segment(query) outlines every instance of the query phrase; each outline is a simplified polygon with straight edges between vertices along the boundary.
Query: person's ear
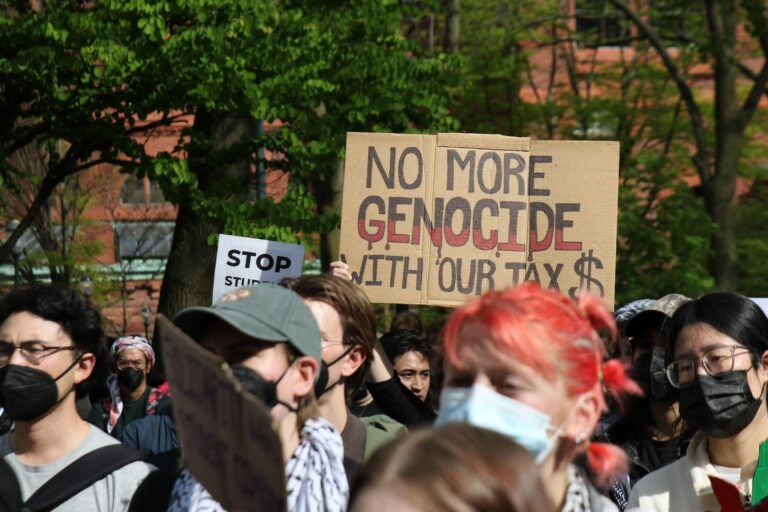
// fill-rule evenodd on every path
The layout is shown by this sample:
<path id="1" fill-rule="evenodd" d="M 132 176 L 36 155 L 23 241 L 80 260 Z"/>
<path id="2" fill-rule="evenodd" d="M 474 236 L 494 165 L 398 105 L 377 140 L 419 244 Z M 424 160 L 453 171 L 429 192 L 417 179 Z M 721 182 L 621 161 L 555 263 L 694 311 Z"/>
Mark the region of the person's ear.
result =
<path id="1" fill-rule="evenodd" d="M 364 348 L 361 344 L 356 344 L 344 358 L 341 362 L 341 376 L 348 377 L 352 375 L 362 366 L 366 359 L 366 355 Z"/>
<path id="2" fill-rule="evenodd" d="M 309 356 L 303 356 L 296 359 L 293 363 L 296 369 L 297 378 L 294 387 L 293 392 L 297 399 L 306 396 L 310 391 L 314 389 L 315 378 L 318 372 L 319 366 L 316 360 Z"/>
<path id="3" fill-rule="evenodd" d="M 764 384 L 768 379 L 768 351 L 764 351 L 760 356 L 758 370 L 759 370 L 759 374 L 762 378 Z"/>
<path id="4" fill-rule="evenodd" d="M 599 420 L 602 408 L 601 403 L 596 392 L 593 390 L 580 395 L 577 399 L 574 405 L 565 429 L 566 436 L 579 442 L 587 440 L 591 437 L 593 431 Z"/>
<path id="5" fill-rule="evenodd" d="M 79 362 L 75 366 L 74 384 L 79 384 L 89 378 L 95 368 L 96 360 L 94 353 L 85 353 L 80 356 Z"/>

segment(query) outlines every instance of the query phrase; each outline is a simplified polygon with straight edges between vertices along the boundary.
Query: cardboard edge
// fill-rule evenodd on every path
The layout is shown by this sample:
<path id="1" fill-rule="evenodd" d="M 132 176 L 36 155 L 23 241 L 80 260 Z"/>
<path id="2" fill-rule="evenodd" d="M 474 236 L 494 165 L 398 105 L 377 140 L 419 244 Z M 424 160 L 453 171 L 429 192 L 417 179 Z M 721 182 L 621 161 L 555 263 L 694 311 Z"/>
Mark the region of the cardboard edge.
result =
<path id="1" fill-rule="evenodd" d="M 447 147 L 512 151 L 531 152 L 531 141 L 530 137 L 514 137 L 510 136 L 485 134 L 445 133 L 439 133 L 437 136 L 437 147 Z"/>

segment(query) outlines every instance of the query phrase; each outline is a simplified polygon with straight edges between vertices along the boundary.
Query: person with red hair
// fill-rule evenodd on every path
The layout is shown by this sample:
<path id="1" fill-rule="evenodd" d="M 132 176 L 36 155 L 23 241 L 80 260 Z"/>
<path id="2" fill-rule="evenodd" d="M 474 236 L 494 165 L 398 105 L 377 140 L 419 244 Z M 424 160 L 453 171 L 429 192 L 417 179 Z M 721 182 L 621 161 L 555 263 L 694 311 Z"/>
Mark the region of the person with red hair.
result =
<path id="1" fill-rule="evenodd" d="M 573 462 L 578 457 L 584 456 L 591 479 L 599 486 L 605 486 L 610 480 L 626 471 L 626 456 L 618 447 L 589 441 L 602 413 L 606 408 L 604 388 L 618 400 L 625 393 L 639 394 L 641 389 L 626 375 L 623 363 L 617 360 L 605 360 L 605 346 L 598 332 L 605 332 L 615 339 L 616 329 L 612 315 L 593 297 L 582 295 L 574 301 L 555 291 L 542 289 L 537 283 L 527 282 L 517 287 L 492 291 L 458 309 L 449 317 L 444 330 L 445 358 L 445 378 L 437 424 L 461 421 L 502 433 L 512 438 L 533 454 L 544 482 L 549 500 L 563 511 L 615 511 L 616 506 L 596 491 L 589 479 Z"/>

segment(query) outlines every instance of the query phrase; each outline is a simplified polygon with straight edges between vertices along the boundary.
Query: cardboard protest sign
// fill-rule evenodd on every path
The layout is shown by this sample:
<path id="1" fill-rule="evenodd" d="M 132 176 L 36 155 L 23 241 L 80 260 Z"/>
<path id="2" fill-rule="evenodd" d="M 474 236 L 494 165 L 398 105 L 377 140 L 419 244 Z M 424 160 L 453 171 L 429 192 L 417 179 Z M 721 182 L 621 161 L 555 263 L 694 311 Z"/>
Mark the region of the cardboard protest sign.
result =
<path id="1" fill-rule="evenodd" d="M 280 440 L 273 429 L 271 416 L 263 404 L 243 390 L 224 361 L 202 348 L 161 315 L 158 319 L 162 341 L 163 356 L 173 397 L 174 416 L 181 440 L 184 462 L 196 478 L 225 509 L 233 512 L 253 509 L 283 511 L 287 509 L 283 458 Z"/>
<path id="2" fill-rule="evenodd" d="M 293 278 L 301 276 L 304 254 L 304 247 L 299 244 L 291 244 L 252 238 L 220 234 L 219 237 L 212 298 L 214 304 L 224 293 L 237 288 L 262 283 L 278 283 L 284 278 L 289 277 Z"/>
<path id="3" fill-rule="evenodd" d="M 581 288 L 613 304 L 614 290 L 618 188 L 619 145 L 615 142 L 572 141 L 541 141 L 496 135 L 462 134 L 423 135 L 348 133 L 345 167 L 340 255 L 349 264 L 354 281 L 364 288 L 372 302 L 457 306 L 491 288 L 501 288 L 530 279 L 574 297 Z"/>

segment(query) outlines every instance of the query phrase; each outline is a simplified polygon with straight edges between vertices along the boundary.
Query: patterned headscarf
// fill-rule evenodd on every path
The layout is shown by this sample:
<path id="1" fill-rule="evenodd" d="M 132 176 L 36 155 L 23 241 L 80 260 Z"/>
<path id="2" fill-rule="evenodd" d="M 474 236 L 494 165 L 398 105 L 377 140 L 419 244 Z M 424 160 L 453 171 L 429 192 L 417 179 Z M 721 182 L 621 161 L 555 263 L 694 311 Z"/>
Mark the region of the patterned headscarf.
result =
<path id="1" fill-rule="evenodd" d="M 113 362 L 119 353 L 125 350 L 134 348 L 143 352 L 150 366 L 155 364 L 155 353 L 149 341 L 144 337 L 136 335 L 131 335 L 118 338 L 113 342 L 110 353 Z M 118 382 L 117 376 L 113 373 L 107 380 L 107 386 L 109 391 L 111 404 L 106 429 L 108 433 L 112 432 L 123 410 L 123 402 Z"/>
<path id="2" fill-rule="evenodd" d="M 113 342 L 110 353 L 113 360 L 115 360 L 117 355 L 124 350 L 133 348 L 141 350 L 144 353 L 149 364 L 154 366 L 155 362 L 155 352 L 150 342 L 144 337 L 136 335 L 130 335 L 118 338 Z"/>

